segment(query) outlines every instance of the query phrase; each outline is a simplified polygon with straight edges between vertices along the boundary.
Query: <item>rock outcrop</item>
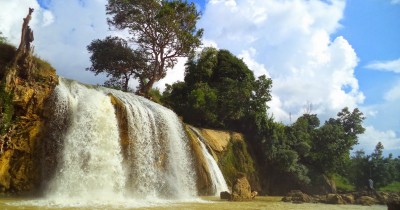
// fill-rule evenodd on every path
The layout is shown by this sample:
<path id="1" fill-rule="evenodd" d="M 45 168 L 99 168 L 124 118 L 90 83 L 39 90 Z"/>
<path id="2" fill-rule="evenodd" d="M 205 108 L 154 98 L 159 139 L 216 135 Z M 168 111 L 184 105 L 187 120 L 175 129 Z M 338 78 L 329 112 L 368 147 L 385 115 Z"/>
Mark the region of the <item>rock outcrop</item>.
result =
<path id="1" fill-rule="evenodd" d="M 209 195 L 213 194 L 213 186 L 210 175 L 210 170 L 208 166 L 207 162 L 203 154 L 200 144 L 197 139 L 196 135 L 194 133 L 189 127 L 188 125 L 185 125 L 185 130 L 189 138 L 192 153 L 194 158 L 195 166 L 197 177 L 196 183 L 198 191 L 200 195 Z"/>
<path id="2" fill-rule="evenodd" d="M 232 188 L 231 200 L 234 201 L 242 201 L 251 200 L 252 198 L 252 193 L 250 185 L 245 175 L 243 174 L 237 178 L 233 183 Z"/>
<path id="3" fill-rule="evenodd" d="M 245 176 L 249 178 L 249 183 L 255 190 L 260 191 L 255 169 L 254 162 L 248 151 L 246 142 L 242 134 L 234 132 L 213 130 L 209 129 L 198 129 L 208 149 L 218 164 L 224 176 L 228 186 L 232 186 L 233 182 L 239 174 L 245 174 Z M 208 195 L 212 194 L 212 185 L 209 170 L 204 156 L 203 156 L 201 148 L 194 133 L 186 125 L 186 131 L 189 137 L 191 144 L 191 148 L 195 162 L 195 166 L 198 179 L 197 180 L 197 185 L 200 195 Z"/>
<path id="4" fill-rule="evenodd" d="M 31 191 L 37 188 L 40 178 L 40 167 L 38 167 L 38 146 L 45 135 L 44 125 L 46 120 L 46 114 L 44 111 L 44 106 L 46 101 L 51 94 L 58 81 L 55 71 L 49 64 L 37 58 L 30 55 L 25 56 L 31 56 L 28 64 L 25 58 L 14 64 L 10 60 L 7 65 L 0 67 L 2 77 L 0 84 L 2 95 L 7 95 L 11 97 L 2 97 L 0 104 L 0 115 L 2 123 L 0 134 L 0 146 L 1 150 L 0 161 L 0 191 L 4 193 L 22 193 Z M 6 77 L 11 77 L 6 73 L 12 73 L 12 82 L 6 85 Z M 29 77 L 26 76 L 29 70 Z"/>

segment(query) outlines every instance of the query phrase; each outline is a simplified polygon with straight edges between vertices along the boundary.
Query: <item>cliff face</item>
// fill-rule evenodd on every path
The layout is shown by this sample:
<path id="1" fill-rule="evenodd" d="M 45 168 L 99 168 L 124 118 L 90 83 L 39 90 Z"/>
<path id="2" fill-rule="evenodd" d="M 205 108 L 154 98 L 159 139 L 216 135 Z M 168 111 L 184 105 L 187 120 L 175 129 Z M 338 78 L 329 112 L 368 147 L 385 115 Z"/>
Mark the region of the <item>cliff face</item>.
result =
<path id="1" fill-rule="evenodd" d="M 252 189 L 259 190 L 260 186 L 257 177 L 254 162 L 248 151 L 246 142 L 242 134 L 234 132 L 222 131 L 207 129 L 199 129 L 200 133 L 204 137 L 205 143 L 214 158 L 217 162 L 229 187 L 231 187 L 236 178 L 241 175 L 245 175 L 249 180 Z M 197 176 L 197 186 L 201 195 L 208 195 L 212 193 L 212 186 L 209 169 L 204 156 L 199 145 L 195 134 L 186 126 L 186 130 L 190 139 L 193 154 L 195 161 L 195 165 Z"/>
<path id="2" fill-rule="evenodd" d="M 37 150 L 41 140 L 45 137 L 44 130 L 44 124 L 46 121 L 46 114 L 44 108 L 45 101 L 49 97 L 57 83 L 57 77 L 54 69 L 47 63 L 31 55 L 23 58 L 14 65 L 12 63 L 10 54 L 6 54 L 9 56 L 0 58 L 3 65 L 0 68 L 1 81 L 0 86 L 1 99 L 0 104 L 0 154 L 0 191 L 7 193 L 13 192 L 15 193 L 31 191 L 37 187 L 38 182 L 40 175 L 40 168 L 37 164 Z M 12 82 L 6 83 L 6 77 L 10 77 Z"/>

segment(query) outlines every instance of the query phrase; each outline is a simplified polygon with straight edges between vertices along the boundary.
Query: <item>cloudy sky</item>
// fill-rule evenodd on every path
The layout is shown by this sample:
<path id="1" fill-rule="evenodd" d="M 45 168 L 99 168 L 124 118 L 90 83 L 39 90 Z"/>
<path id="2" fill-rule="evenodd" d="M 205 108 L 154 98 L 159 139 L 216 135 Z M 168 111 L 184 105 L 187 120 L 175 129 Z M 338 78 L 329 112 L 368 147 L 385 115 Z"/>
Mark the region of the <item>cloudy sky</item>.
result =
<path id="1" fill-rule="evenodd" d="M 372 152 L 376 144 L 380 141 L 385 145 L 385 154 L 392 153 L 400 156 L 400 62 L 400 0 L 234 0 L 192 0 L 203 14 L 197 26 L 205 29 L 203 44 L 229 50 L 244 60 L 257 76 L 265 74 L 273 79 L 273 100 L 269 103 L 270 109 L 276 120 L 288 124 L 304 113 L 307 103 L 312 105 L 312 113 L 318 114 L 322 122 L 330 117 L 334 117 L 343 107 L 360 108 L 367 118 L 363 125 L 368 129 L 359 139 L 360 144 L 354 149 L 364 149 L 368 154 Z M 28 13 L 28 7 L 36 8 L 31 23 L 35 36 L 35 52 L 42 58 L 50 62 L 61 76 L 93 84 L 103 83 L 105 76 L 95 76 L 83 69 L 90 66 L 89 57 L 86 47 L 92 40 L 123 33 L 109 30 L 106 20 L 105 7 L 108 0 L 0 0 L 0 29 L 10 42 L 16 45 L 19 40 L 22 18 Z M 164 80 L 156 85 L 163 90 L 164 84 L 183 79 L 183 59 L 167 76 Z"/>

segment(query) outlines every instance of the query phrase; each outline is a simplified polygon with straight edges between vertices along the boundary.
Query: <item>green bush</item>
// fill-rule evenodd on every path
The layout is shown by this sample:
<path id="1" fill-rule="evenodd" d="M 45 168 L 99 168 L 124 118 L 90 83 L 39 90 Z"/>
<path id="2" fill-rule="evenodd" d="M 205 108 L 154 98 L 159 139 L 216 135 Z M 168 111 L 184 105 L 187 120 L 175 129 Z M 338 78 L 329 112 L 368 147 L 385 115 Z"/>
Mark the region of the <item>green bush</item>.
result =
<path id="1" fill-rule="evenodd" d="M 400 182 L 392 182 L 392 183 L 384 187 L 379 188 L 380 191 L 391 192 L 400 192 Z"/>
<path id="2" fill-rule="evenodd" d="M 339 175 L 334 175 L 333 178 L 334 182 L 335 180 L 337 190 L 340 192 L 350 192 L 355 190 L 355 186 L 354 186 L 351 184 L 349 182 L 346 178 Z"/>

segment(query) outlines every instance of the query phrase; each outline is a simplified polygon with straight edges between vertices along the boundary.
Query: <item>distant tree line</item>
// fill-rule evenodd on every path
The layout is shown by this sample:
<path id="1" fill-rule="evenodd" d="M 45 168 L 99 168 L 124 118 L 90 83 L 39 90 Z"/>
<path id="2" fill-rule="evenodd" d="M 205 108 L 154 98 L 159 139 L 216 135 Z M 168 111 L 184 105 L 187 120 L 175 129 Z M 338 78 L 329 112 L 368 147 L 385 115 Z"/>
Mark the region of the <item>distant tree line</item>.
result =
<path id="1" fill-rule="evenodd" d="M 355 152 L 351 159 L 351 164 L 349 165 L 345 175 L 354 186 L 358 189 L 364 189 L 366 185 L 366 180 L 370 178 L 374 181 L 374 185 L 376 188 L 380 188 L 396 182 L 400 183 L 400 157 L 395 158 L 391 153 L 386 157 L 383 156 L 384 145 L 380 141 L 376 146 L 374 152 L 367 156 L 363 150 L 359 150 Z"/>

